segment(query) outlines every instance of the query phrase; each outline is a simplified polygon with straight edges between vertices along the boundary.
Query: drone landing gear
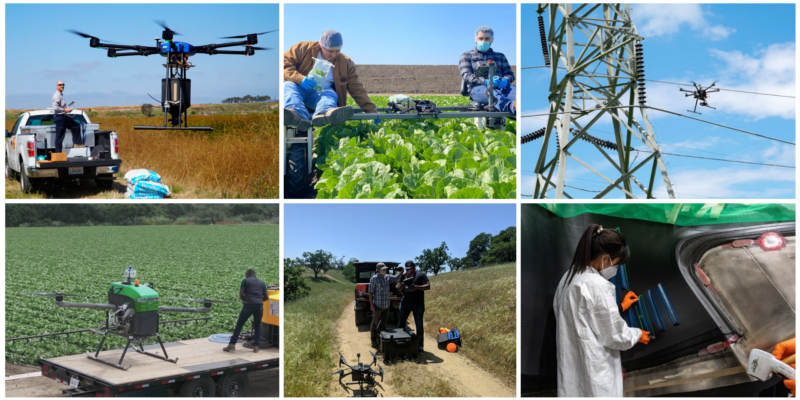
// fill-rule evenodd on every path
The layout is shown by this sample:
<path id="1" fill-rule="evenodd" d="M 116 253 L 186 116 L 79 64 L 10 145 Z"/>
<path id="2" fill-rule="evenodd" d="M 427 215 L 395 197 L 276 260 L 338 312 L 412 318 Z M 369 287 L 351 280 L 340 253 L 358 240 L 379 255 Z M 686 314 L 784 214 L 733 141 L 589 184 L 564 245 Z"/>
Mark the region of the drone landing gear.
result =
<path id="1" fill-rule="evenodd" d="M 91 332 L 101 334 L 103 335 L 94 357 L 90 352 L 86 352 L 87 358 L 119 369 L 125 371 L 127 371 L 132 365 L 123 366 L 122 363 L 129 348 L 133 348 L 136 352 L 166 361 L 177 363 L 178 359 L 169 359 L 163 343 L 158 335 L 155 335 L 161 347 L 164 354 L 163 356 L 145 351 L 141 343 L 139 343 L 140 349 L 137 349 L 135 345 L 131 347 L 132 336 L 123 335 L 112 331 L 107 331 L 103 332 L 92 329 Z M 99 354 L 101 351 L 106 338 L 109 333 L 125 337 L 127 340 L 126 345 L 118 362 L 114 363 L 105 359 L 99 358 Z"/>

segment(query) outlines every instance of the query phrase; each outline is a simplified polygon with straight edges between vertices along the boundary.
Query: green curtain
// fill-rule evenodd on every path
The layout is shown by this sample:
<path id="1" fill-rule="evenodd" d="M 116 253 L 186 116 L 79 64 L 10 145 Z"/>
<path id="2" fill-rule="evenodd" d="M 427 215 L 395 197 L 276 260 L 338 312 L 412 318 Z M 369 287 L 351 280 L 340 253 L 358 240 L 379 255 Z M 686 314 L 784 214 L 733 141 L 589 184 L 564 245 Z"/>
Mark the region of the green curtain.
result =
<path id="1" fill-rule="evenodd" d="M 561 204 L 538 204 L 564 219 L 585 213 L 599 214 L 625 218 L 645 220 L 682 226 L 753 222 L 765 222 L 796 221 L 795 203 L 779 204 L 701 203 L 669 204 L 633 204 L 629 203 L 621 204 L 579 204 L 575 203 Z"/>

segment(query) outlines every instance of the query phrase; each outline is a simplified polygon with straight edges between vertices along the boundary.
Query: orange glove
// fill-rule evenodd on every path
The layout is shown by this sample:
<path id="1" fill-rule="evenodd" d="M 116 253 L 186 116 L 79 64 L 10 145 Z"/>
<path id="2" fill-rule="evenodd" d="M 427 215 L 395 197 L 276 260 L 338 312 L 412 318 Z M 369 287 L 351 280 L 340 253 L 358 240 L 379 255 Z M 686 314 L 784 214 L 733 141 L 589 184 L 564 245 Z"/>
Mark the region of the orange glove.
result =
<path id="1" fill-rule="evenodd" d="M 796 338 L 791 339 L 783 342 L 778 343 L 772 353 L 775 358 L 779 360 L 783 360 L 795 354 L 796 348 Z M 790 389 L 793 396 L 796 396 L 795 391 L 796 384 L 796 380 L 789 380 L 784 380 L 784 385 L 789 389 Z M 795 364 L 791 364 L 792 367 L 796 369 Z"/>
<path id="2" fill-rule="evenodd" d="M 625 296 L 621 304 L 623 312 L 624 311 L 625 311 L 636 302 L 640 299 L 638 297 L 633 291 L 629 291 Z"/>
<path id="3" fill-rule="evenodd" d="M 646 345 L 649 343 L 650 339 L 649 337 L 650 333 L 650 332 L 642 330 L 641 336 L 638 342 Z"/>

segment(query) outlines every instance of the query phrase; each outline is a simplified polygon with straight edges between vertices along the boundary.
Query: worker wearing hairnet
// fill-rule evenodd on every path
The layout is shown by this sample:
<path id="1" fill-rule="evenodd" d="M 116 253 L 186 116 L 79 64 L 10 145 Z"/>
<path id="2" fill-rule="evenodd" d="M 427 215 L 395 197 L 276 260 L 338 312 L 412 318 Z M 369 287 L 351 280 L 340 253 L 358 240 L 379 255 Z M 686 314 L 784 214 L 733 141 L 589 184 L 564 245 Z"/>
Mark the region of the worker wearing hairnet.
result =
<path id="1" fill-rule="evenodd" d="M 614 230 L 604 230 L 601 226 L 592 224 L 588 227 L 581 238 L 570 268 L 559 284 L 554 300 L 557 335 L 558 385 L 557 389 L 559 397 L 623 397 L 623 383 L 620 351 L 629 349 L 638 343 L 648 344 L 649 332 L 627 326 L 620 313 L 615 294 L 615 286 L 608 280 L 616 274 L 617 265 L 627 263 L 629 256 L 629 250 L 623 236 Z M 629 292 L 621 305 L 624 311 L 639 299 L 633 292 Z"/>

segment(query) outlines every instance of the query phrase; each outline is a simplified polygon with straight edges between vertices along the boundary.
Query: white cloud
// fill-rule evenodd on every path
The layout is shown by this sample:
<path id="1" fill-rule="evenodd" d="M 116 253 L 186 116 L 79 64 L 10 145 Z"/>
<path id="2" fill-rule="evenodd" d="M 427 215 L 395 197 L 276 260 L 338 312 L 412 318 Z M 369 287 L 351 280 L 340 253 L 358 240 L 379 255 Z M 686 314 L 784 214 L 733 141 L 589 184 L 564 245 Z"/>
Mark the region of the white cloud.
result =
<path id="1" fill-rule="evenodd" d="M 631 15 L 637 26 L 638 33 L 646 37 L 668 36 L 683 30 L 685 25 L 712 41 L 723 40 L 736 31 L 735 28 L 726 27 L 722 25 L 712 25 L 707 18 L 711 14 L 704 10 L 700 4 L 635 4 L 632 8 Z"/>
<path id="2" fill-rule="evenodd" d="M 738 51 L 709 50 L 710 55 L 722 64 L 708 69 L 705 75 L 695 75 L 675 77 L 659 77 L 659 80 L 682 83 L 697 82 L 703 85 L 709 85 L 715 81 L 718 88 L 749 92 L 795 96 L 796 92 L 795 72 L 796 68 L 796 50 L 794 42 L 772 44 L 751 54 Z M 733 114 L 755 120 L 772 117 L 787 119 L 795 119 L 795 99 L 783 97 L 766 96 L 722 90 L 708 95 L 708 104 L 718 110 L 698 106 L 698 112 L 704 114 L 699 118 L 705 118 L 721 113 Z M 694 98 L 684 97 L 677 86 L 647 81 L 647 93 L 648 105 L 681 113 L 694 108 Z M 660 119 L 666 114 L 655 112 Z"/>
<path id="3" fill-rule="evenodd" d="M 700 168 L 675 171 L 670 171 L 670 179 L 673 183 L 677 198 L 693 199 L 700 198 L 721 198 L 725 199 L 738 198 L 762 198 L 793 197 L 795 191 L 794 187 L 786 189 L 775 188 L 775 183 L 795 182 L 795 170 L 770 167 L 745 168 L 737 167 L 726 167 L 716 169 L 704 169 Z M 668 198 L 663 182 L 659 182 L 656 197 L 662 199 Z M 765 190 L 757 189 L 763 186 L 768 182 L 773 182 L 773 188 Z"/>

